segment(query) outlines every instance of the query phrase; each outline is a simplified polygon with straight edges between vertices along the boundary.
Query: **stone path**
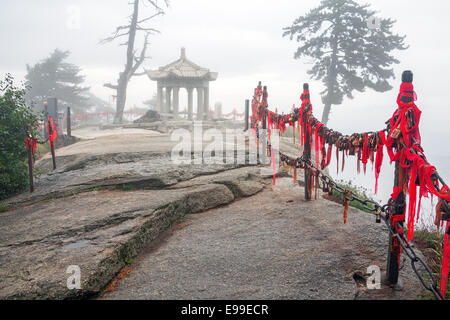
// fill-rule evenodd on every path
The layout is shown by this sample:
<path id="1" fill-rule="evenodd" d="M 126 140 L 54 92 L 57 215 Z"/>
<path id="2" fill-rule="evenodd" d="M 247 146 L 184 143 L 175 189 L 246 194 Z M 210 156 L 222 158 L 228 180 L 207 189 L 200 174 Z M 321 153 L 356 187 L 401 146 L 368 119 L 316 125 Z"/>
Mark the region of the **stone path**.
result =
<path id="1" fill-rule="evenodd" d="M 133 265 L 131 273 L 118 283 L 116 290 L 104 295 L 102 299 L 415 299 L 423 290 L 407 261 L 402 262 L 401 276 L 405 283 L 404 291 L 399 292 L 383 285 L 381 290 L 366 290 L 366 269 L 371 265 L 376 265 L 385 271 L 388 236 L 387 229 L 384 224 L 376 224 L 373 216 L 350 207 L 348 224 L 344 225 L 342 221 L 342 206 L 324 199 L 308 202 L 303 201 L 303 188 L 292 185 L 292 179 L 280 179 L 277 186 L 268 185 L 264 191 L 252 197 L 234 202 L 224 207 L 193 215 L 187 216 L 156 244 L 149 246 Z"/>

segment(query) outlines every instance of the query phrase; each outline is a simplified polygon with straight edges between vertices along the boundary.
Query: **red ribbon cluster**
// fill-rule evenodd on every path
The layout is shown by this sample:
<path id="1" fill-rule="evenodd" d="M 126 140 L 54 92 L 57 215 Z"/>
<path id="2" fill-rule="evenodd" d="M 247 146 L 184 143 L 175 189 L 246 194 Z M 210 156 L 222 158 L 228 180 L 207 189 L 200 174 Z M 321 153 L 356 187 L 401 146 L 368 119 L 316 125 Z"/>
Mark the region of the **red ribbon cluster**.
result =
<path id="1" fill-rule="evenodd" d="M 50 116 L 48 119 L 48 135 L 51 147 L 54 148 L 54 141 L 55 141 L 57 137 L 58 127 L 55 127 L 52 117 Z"/>
<path id="2" fill-rule="evenodd" d="M 26 142 L 27 150 L 32 150 L 32 153 L 34 156 L 36 148 L 37 144 L 37 139 L 34 138 L 30 136 L 27 136 L 26 138 Z"/>
<path id="3" fill-rule="evenodd" d="M 395 187 L 391 196 L 395 201 L 401 192 L 407 191 L 409 195 L 408 220 L 408 241 L 412 240 L 414 233 L 414 224 L 419 217 L 421 199 L 430 193 L 446 201 L 450 201 L 450 195 L 439 188 L 439 184 L 436 178 L 436 168 L 428 163 L 420 145 L 421 141 L 419 126 L 421 112 L 415 104 L 417 96 L 411 83 L 402 83 L 397 100 L 398 107 L 389 121 L 389 129 L 376 132 L 357 134 L 350 136 L 345 136 L 338 132 L 329 129 L 312 115 L 312 106 L 310 100 L 309 91 L 305 90 L 300 97 L 302 103 L 300 108 L 294 108 L 290 114 L 280 114 L 268 110 L 267 94 L 262 93 L 260 83 L 255 91 L 252 106 L 252 128 L 264 119 L 266 113 L 270 140 L 270 129 L 277 128 L 284 134 L 287 124 L 294 127 L 294 137 L 295 135 L 295 122 L 299 122 L 300 138 L 300 145 L 305 146 L 307 133 L 312 144 L 312 130 L 314 130 L 316 162 L 316 167 L 319 168 L 319 163 L 322 170 L 329 165 L 331 159 L 332 145 L 336 145 L 336 156 L 339 170 L 339 151 L 343 152 L 342 163 L 343 170 L 345 156 L 355 154 L 358 158 L 358 173 L 362 161 L 364 173 L 369 159 L 374 164 L 375 178 L 375 194 L 378 189 L 378 180 L 383 160 L 383 148 L 386 147 L 391 162 L 398 161 L 400 165 L 407 172 L 403 185 Z M 450 255 L 450 248 L 448 244 L 448 234 L 446 236 L 444 255 L 441 280 L 447 278 Z M 406 213 L 392 216 L 393 222 L 405 220 Z M 445 296 L 446 279 L 445 284 L 441 283 L 441 292 Z M 417 187 L 419 187 L 419 205 L 416 207 Z M 408 103 L 402 101 L 402 97 L 410 98 Z M 402 233 L 401 227 L 396 232 Z M 398 253 L 400 258 L 401 246 Z M 263 94 L 263 101 L 259 100 Z M 328 142 L 328 149 L 324 147 Z M 302 120 L 306 118 L 306 123 Z M 447 186 L 443 186 L 446 191 Z"/>

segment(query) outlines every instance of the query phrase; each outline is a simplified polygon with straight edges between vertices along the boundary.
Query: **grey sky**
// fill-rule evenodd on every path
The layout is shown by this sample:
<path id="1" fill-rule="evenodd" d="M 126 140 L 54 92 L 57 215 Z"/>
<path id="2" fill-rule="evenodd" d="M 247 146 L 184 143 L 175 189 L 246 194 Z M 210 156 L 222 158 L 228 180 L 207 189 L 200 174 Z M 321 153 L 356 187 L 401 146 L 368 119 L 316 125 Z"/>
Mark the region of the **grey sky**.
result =
<path id="1" fill-rule="evenodd" d="M 243 107 L 244 99 L 249 98 L 258 80 L 263 81 L 269 88 L 269 101 L 272 109 L 288 112 L 294 103 L 298 105 L 301 84 L 306 81 L 310 82 L 315 115 L 320 118 L 322 109 L 319 93 L 323 88 L 322 83 L 309 81 L 306 72 L 308 68 L 307 61 L 294 61 L 293 56 L 297 44 L 281 37 L 283 27 L 290 25 L 293 20 L 319 4 L 320 0 L 296 1 L 280 0 L 276 1 L 248 0 L 173 0 L 165 16 L 153 21 L 162 33 L 153 37 L 149 53 L 153 58 L 145 63 L 146 69 L 153 69 L 178 59 L 180 47 L 185 46 L 188 58 L 196 63 L 219 73 L 219 78 L 211 86 L 211 106 L 217 101 L 223 102 L 224 112 Z M 47 56 L 56 48 L 72 51 L 70 62 L 80 65 L 93 92 L 108 101 L 112 91 L 103 87 L 103 83 L 115 81 L 124 63 L 125 48 L 113 43 L 99 46 L 98 41 L 114 30 L 115 26 L 125 23 L 131 9 L 127 0 L 39 0 L 2 0 L 0 6 L 0 38 L 2 45 L 0 52 L 0 74 L 10 72 L 19 80 L 24 79 L 26 63 L 32 64 Z M 423 114 L 421 124 L 424 147 L 437 150 L 436 138 L 449 132 L 447 124 L 449 117 L 450 85 L 447 79 L 450 72 L 449 54 L 450 12 L 450 2 L 445 0 L 433 0 L 426 4 L 418 1 L 396 0 L 368 0 L 382 17 L 390 17 L 397 20 L 395 31 L 407 35 L 408 50 L 395 53 L 402 63 L 394 67 L 397 79 L 392 82 L 394 90 L 384 93 L 373 92 L 355 93 L 355 100 L 345 100 L 341 106 L 333 106 L 329 126 L 346 133 L 371 129 L 381 129 L 394 110 L 401 72 L 406 69 L 412 69 L 415 75 L 415 86 L 419 99 L 417 103 Z M 139 106 L 155 92 L 157 86 L 146 77 L 139 77 L 132 81 L 129 88 L 127 108 L 135 104 Z M 72 5 L 80 10 L 80 29 L 67 28 Z M 186 94 L 182 92 L 180 100 L 183 109 Z"/>

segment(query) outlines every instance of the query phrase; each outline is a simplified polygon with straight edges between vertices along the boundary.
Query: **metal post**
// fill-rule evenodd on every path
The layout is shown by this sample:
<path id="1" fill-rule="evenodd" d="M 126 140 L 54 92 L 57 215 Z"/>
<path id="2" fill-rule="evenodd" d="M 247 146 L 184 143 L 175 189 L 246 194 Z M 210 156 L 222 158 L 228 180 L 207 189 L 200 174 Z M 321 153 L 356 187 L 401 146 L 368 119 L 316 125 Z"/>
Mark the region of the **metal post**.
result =
<path id="1" fill-rule="evenodd" d="M 32 151 L 33 153 L 32 147 L 27 145 L 28 156 L 28 160 L 29 178 L 30 192 L 31 194 L 34 190 L 34 186 L 33 169 L 33 164 Z M 27 138 L 31 138 L 30 128 L 28 126 L 27 133 Z"/>
<path id="2" fill-rule="evenodd" d="M 391 285 L 396 290 L 403 290 L 403 283 L 399 277 L 399 269 L 400 245 L 397 240 L 395 236 L 390 235 L 388 252 L 387 263 L 386 280 L 387 284 Z M 402 190 L 396 200 L 393 201 L 393 215 L 404 215 L 406 206 L 405 195 Z M 401 185 L 403 181 L 400 181 L 400 170 L 404 170 L 400 166 L 398 160 L 395 165 L 395 175 L 394 186 L 397 187 Z M 393 222 L 391 218 L 389 223 L 389 227 L 395 234 L 398 229 L 403 228 L 403 221 L 397 221 Z"/>
<path id="3" fill-rule="evenodd" d="M 48 119 L 49 115 L 48 110 L 48 104 L 46 100 L 43 104 L 44 106 L 44 116 L 45 118 L 43 119 Z M 44 138 L 47 139 L 48 137 L 48 130 L 45 130 L 45 121 L 44 124 Z"/>
<path id="4" fill-rule="evenodd" d="M 266 163 L 267 141 L 267 120 L 266 116 L 267 116 L 266 108 L 263 106 L 261 107 L 265 109 L 263 110 L 262 127 L 262 131 L 260 135 L 261 139 L 261 155 L 262 157 L 261 162 L 264 166 Z"/>
<path id="5" fill-rule="evenodd" d="M 52 156 L 53 166 L 54 171 L 56 168 L 56 158 L 55 153 L 54 144 L 51 140 L 50 143 L 50 147 Z M 49 135 L 51 136 L 53 132 L 52 127 L 51 129 L 50 121 L 48 121 L 48 127 Z"/>
<path id="6" fill-rule="evenodd" d="M 249 99 L 245 100 L 245 127 L 244 131 L 248 131 L 249 129 L 249 100 L 247 100 Z"/>
<path id="7" fill-rule="evenodd" d="M 307 120 L 308 122 L 307 115 L 308 113 L 306 108 L 309 108 L 309 105 L 305 105 L 305 110 L 302 116 L 303 125 L 305 137 L 305 141 L 303 155 L 304 153 L 304 159 L 309 162 L 311 158 L 311 149 L 310 138 L 308 130 L 306 130 L 307 126 Z M 311 200 L 311 195 L 309 191 L 310 191 L 311 175 L 309 167 L 305 167 L 304 177 L 305 183 L 305 199 L 307 200 Z"/>
<path id="8" fill-rule="evenodd" d="M 67 136 L 70 137 L 71 137 L 71 114 L 70 107 L 67 107 Z"/>

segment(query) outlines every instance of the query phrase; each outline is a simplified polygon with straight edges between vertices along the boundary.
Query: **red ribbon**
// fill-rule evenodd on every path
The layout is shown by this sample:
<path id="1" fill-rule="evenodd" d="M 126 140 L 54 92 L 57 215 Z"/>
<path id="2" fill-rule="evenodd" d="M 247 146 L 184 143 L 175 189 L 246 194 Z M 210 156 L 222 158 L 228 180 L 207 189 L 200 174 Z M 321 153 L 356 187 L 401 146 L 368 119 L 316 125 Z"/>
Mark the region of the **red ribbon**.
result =
<path id="1" fill-rule="evenodd" d="M 320 149 L 321 149 L 318 132 L 320 128 L 325 124 L 322 123 L 317 123 L 315 127 L 315 152 L 316 168 L 319 168 L 320 156 L 319 148 Z"/>
<path id="2" fill-rule="evenodd" d="M 378 133 L 381 139 L 381 143 L 377 143 L 377 149 L 375 161 L 375 194 L 377 194 L 378 188 L 378 181 L 381 168 L 384 156 L 383 151 L 384 146 L 382 142 L 386 140 L 384 131 L 381 131 Z"/>
<path id="3" fill-rule="evenodd" d="M 366 172 L 366 168 L 369 156 L 369 152 L 370 152 L 368 145 L 368 135 L 366 132 L 364 135 L 364 140 L 362 154 L 362 159 L 361 161 L 363 164 L 364 175 Z"/>
<path id="4" fill-rule="evenodd" d="M 34 156 L 35 152 L 37 144 L 37 139 L 36 139 L 32 137 L 27 136 L 26 139 L 27 150 L 29 150 L 31 147 L 32 153 Z"/>
<path id="5" fill-rule="evenodd" d="M 334 146 L 330 143 L 329 142 L 327 154 L 326 167 L 328 167 L 331 161 L 332 150 L 332 146 Z"/>
<path id="6" fill-rule="evenodd" d="M 49 122 L 48 131 L 49 140 L 52 147 L 54 147 L 54 141 L 56 140 L 57 136 L 58 129 L 57 127 L 55 128 L 53 120 L 51 116 L 48 119 Z"/>

